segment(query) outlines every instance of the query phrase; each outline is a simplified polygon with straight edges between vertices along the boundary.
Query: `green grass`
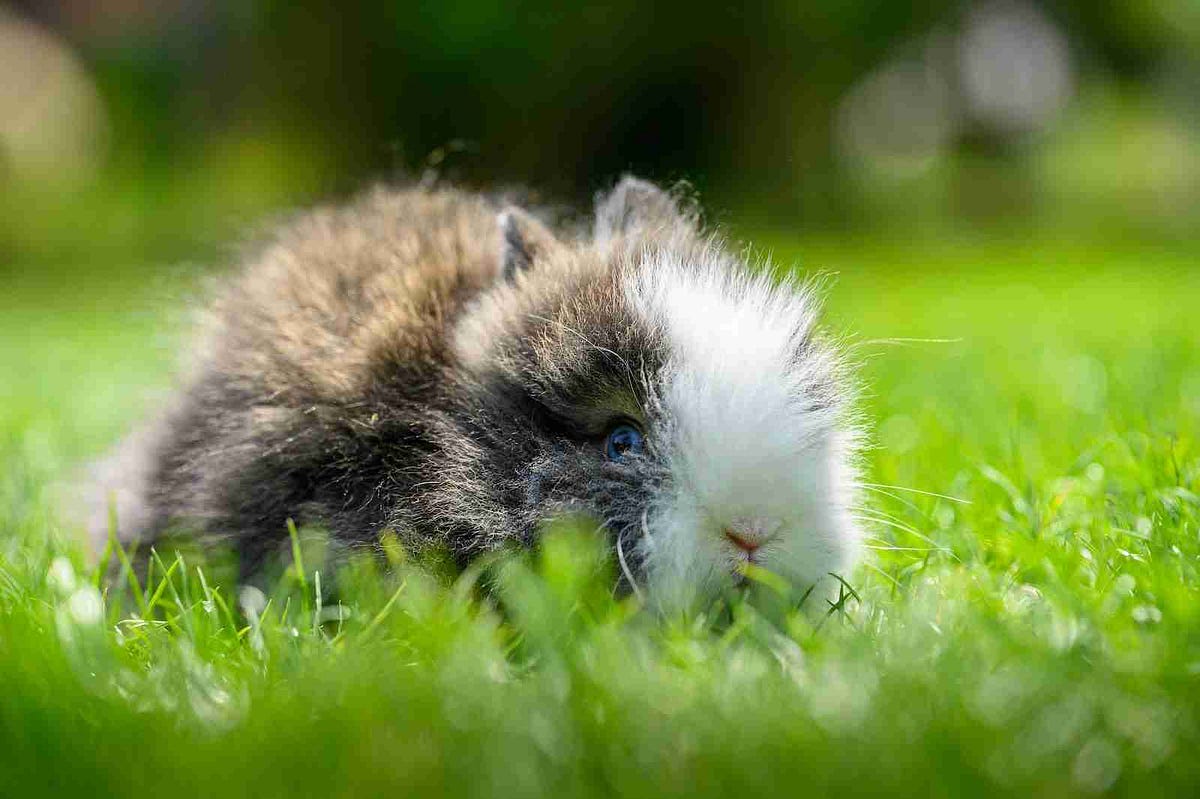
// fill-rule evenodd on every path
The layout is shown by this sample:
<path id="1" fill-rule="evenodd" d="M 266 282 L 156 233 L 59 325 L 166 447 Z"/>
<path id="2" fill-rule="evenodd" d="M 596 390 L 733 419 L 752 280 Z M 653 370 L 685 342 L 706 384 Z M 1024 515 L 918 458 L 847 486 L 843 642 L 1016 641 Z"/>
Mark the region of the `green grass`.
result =
<path id="1" fill-rule="evenodd" d="M 856 593 L 825 619 L 742 600 L 690 620 L 660 620 L 606 591 L 612 566 L 582 533 L 558 532 L 536 558 L 491 565 L 452 582 L 403 562 L 355 564 L 338 575 L 340 605 L 316 591 L 334 578 L 308 549 L 268 597 L 238 592 L 218 565 L 165 553 L 140 595 L 99 582 L 50 501 L 51 488 L 79 459 L 102 450 L 165 383 L 181 281 L 29 272 L 0 295 L 0 795 L 472 795 L 1029 794 L 1192 794 L 1200 790 L 1200 448 L 1200 274 L 1193 257 L 1165 252 L 971 242 L 905 247 L 814 241 L 777 247 L 777 257 L 838 275 L 828 286 L 830 328 L 853 332 L 879 446 L 869 454 L 869 480 L 884 487 L 871 495 L 871 558 L 848 578 Z M 472 588 L 480 578 L 494 585 L 484 602 Z"/>

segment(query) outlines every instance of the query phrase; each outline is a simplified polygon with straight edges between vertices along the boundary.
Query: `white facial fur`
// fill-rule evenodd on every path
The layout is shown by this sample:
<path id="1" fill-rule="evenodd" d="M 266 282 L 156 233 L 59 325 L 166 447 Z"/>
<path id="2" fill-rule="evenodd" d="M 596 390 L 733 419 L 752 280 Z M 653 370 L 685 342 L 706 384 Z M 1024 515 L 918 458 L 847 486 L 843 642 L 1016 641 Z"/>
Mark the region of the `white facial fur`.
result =
<path id="1" fill-rule="evenodd" d="M 838 403 L 816 403 L 817 393 L 837 378 L 837 362 L 830 349 L 814 344 L 802 349 L 814 323 L 817 303 L 809 291 L 793 283 L 774 285 L 767 277 L 748 275 L 743 267 L 715 249 L 706 250 L 703 263 L 687 263 L 668 255 L 647 257 L 625 282 L 625 299 L 633 313 L 658 332 L 668 346 L 668 365 L 655 403 L 652 436 L 666 457 L 672 477 L 672 491 L 650 510 L 643 547 L 651 595 L 666 606 L 679 606 L 716 585 L 730 581 L 747 555 L 726 536 L 726 528 L 758 544 L 752 562 L 805 587 L 849 565 L 858 547 L 858 532 L 852 520 L 854 433 Z"/>

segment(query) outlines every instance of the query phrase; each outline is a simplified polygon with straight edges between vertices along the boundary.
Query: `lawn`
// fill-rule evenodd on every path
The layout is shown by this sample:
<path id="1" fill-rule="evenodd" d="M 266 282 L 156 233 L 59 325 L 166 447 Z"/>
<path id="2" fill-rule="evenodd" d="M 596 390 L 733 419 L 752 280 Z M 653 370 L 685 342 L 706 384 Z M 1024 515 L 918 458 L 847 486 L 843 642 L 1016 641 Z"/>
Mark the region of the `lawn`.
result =
<path id="1" fill-rule="evenodd" d="M 389 566 L 360 561 L 333 576 L 310 546 L 269 595 L 232 586 L 226 569 L 193 553 L 160 553 L 150 580 L 109 587 L 82 553 L 50 496 L 77 463 L 111 444 L 166 384 L 192 270 L 98 269 L 92 274 L 41 262 L 17 265 L 0 297 L 0 796 L 570 795 L 727 796 L 798 794 L 1194 794 L 1200 791 L 1200 372 L 1200 272 L 1194 255 L 1156 249 L 990 240 L 895 244 L 767 238 L 777 261 L 827 275 L 828 329 L 846 338 L 860 363 L 876 447 L 868 455 L 870 553 L 837 606 L 822 614 L 732 597 L 693 619 L 661 619 L 608 592 L 612 565 L 584 532 L 556 531 L 535 558 L 498 562 L 456 578 L 409 562 L 393 547 Z"/>

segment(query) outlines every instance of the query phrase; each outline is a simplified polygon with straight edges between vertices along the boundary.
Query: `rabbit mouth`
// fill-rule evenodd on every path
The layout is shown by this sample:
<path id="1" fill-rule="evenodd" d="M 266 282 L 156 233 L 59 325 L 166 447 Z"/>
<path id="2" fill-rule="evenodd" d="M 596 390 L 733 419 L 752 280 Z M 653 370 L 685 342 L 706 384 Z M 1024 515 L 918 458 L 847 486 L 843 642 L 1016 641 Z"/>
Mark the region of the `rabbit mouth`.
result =
<path id="1" fill-rule="evenodd" d="M 734 556 L 736 565 L 749 564 L 758 565 L 762 559 L 764 547 L 778 536 L 782 524 L 776 521 L 757 518 L 739 518 L 721 527 L 722 533 Z"/>
<path id="2" fill-rule="evenodd" d="M 747 568 L 760 566 L 761 558 L 760 551 L 764 541 L 753 539 L 728 528 L 723 528 L 723 534 L 729 545 L 727 549 L 731 557 L 730 568 L 736 586 L 740 587 L 746 585 L 748 581 Z"/>
<path id="3" fill-rule="evenodd" d="M 753 562 L 756 554 L 764 542 L 760 537 L 752 535 L 738 528 L 726 527 L 722 531 L 726 540 L 733 545 L 736 555 L 743 561 L 748 560 Z"/>

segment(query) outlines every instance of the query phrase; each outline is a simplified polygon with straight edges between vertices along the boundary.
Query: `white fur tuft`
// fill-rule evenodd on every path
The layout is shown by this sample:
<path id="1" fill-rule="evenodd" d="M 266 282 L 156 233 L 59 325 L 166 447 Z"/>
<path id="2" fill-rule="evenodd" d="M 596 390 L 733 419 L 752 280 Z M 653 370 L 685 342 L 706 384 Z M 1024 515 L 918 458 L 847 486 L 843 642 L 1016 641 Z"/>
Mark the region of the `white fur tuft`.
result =
<path id="1" fill-rule="evenodd" d="M 710 247 L 701 263 L 685 263 L 672 255 L 647 256 L 625 282 L 625 299 L 634 313 L 663 337 L 670 355 L 656 404 L 655 439 L 668 457 L 673 491 L 651 513 L 644 551 L 652 592 L 667 604 L 686 603 L 694 590 L 729 580 L 743 554 L 725 536 L 727 526 L 761 537 L 755 563 L 806 586 L 849 564 L 858 546 L 858 534 L 850 514 L 855 479 L 853 466 L 854 434 L 846 427 L 843 403 L 826 401 L 830 385 L 838 385 L 837 362 L 831 350 L 810 340 L 818 304 L 809 290 L 790 281 L 777 286 Z"/>

